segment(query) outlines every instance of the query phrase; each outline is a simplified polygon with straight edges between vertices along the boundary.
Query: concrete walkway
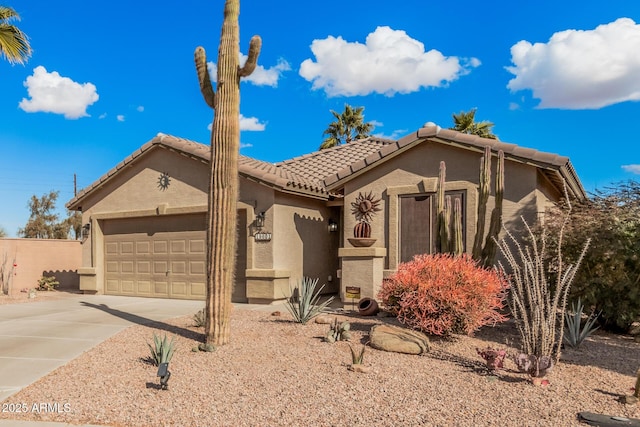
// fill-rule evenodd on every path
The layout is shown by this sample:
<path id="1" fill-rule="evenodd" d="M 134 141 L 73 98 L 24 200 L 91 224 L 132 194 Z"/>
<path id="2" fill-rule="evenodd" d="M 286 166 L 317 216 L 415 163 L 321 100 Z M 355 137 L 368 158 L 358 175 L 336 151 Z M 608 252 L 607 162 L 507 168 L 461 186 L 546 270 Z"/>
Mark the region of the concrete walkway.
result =
<path id="1" fill-rule="evenodd" d="M 61 299 L 24 303 L 0 305 L 0 402 L 10 403 L 10 396 L 129 326 L 136 324 L 145 324 L 185 315 L 192 315 L 204 306 L 204 301 L 195 301 L 96 295 L 67 294 Z M 0 426 L 7 425 L 0 421 Z"/>

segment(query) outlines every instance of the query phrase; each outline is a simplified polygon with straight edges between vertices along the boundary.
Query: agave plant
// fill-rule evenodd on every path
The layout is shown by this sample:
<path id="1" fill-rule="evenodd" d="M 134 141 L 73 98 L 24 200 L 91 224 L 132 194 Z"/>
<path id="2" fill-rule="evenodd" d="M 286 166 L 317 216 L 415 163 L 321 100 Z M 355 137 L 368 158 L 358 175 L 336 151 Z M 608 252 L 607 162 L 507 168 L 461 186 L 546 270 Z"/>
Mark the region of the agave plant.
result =
<path id="1" fill-rule="evenodd" d="M 286 307 L 293 317 L 294 321 L 298 323 L 305 324 L 325 311 L 333 300 L 333 296 L 320 304 L 320 293 L 325 285 L 316 290 L 318 279 L 313 280 L 305 276 L 300 283 L 295 289 L 291 289 L 291 297 L 286 302 Z"/>
<path id="2" fill-rule="evenodd" d="M 581 321 L 583 313 L 583 305 L 579 297 L 576 303 L 572 303 L 570 313 L 565 313 L 565 321 L 567 332 L 564 336 L 564 341 L 570 346 L 576 348 L 580 346 L 584 340 L 600 327 L 598 326 L 594 326 L 601 312 L 595 315 L 591 313 L 585 322 L 584 326 L 581 325 Z"/>
<path id="3" fill-rule="evenodd" d="M 352 361 L 352 365 L 362 365 L 363 363 L 364 354 L 366 349 L 366 344 L 364 344 L 360 350 L 360 351 L 355 350 L 354 347 L 349 344 L 350 349 L 351 351 Z"/>
<path id="4" fill-rule="evenodd" d="M 155 366 L 159 366 L 162 363 L 168 363 L 172 358 L 175 352 L 175 342 L 173 336 L 169 342 L 167 335 L 166 337 L 166 333 L 162 339 L 154 333 L 153 338 L 154 346 L 147 342 L 149 348 L 151 353 L 151 360 Z"/>

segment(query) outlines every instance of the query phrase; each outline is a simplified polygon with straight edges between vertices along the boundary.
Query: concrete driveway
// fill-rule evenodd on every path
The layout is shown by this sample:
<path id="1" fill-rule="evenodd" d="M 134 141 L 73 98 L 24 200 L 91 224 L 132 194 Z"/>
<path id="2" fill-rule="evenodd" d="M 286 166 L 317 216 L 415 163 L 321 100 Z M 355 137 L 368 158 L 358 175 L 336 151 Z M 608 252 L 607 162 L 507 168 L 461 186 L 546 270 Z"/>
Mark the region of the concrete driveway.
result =
<path id="1" fill-rule="evenodd" d="M 204 306 L 204 301 L 194 301 L 114 296 L 68 294 L 61 299 L 46 301 L 0 305 L 0 402 L 103 341 L 129 326 L 136 324 L 145 324 L 185 315 L 192 315 Z"/>

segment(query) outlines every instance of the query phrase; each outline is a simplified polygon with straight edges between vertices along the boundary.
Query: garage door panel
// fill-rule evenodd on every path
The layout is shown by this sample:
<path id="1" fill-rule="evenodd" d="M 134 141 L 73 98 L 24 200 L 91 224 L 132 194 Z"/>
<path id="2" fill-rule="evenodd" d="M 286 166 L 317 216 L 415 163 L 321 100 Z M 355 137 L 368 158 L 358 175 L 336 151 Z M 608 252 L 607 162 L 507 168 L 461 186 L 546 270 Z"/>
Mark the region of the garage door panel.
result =
<path id="1" fill-rule="evenodd" d="M 184 298 L 188 296 L 187 293 L 187 283 L 185 282 L 179 282 L 173 281 L 172 283 L 171 292 L 171 296 L 177 298 Z"/>
<path id="2" fill-rule="evenodd" d="M 146 255 L 151 253 L 150 246 L 150 242 L 148 241 L 143 241 L 141 242 L 136 242 L 136 254 L 139 255 Z"/>
<path id="3" fill-rule="evenodd" d="M 189 252 L 192 254 L 204 254 L 205 252 L 205 240 L 201 239 L 191 239 L 189 243 Z"/>
<path id="4" fill-rule="evenodd" d="M 137 261 L 136 266 L 137 264 L 137 268 L 136 270 L 138 274 L 150 274 L 151 272 L 151 262 L 149 261 Z"/>
<path id="5" fill-rule="evenodd" d="M 153 242 L 153 253 L 156 255 L 167 254 L 168 252 L 168 242 L 163 240 L 161 241 L 157 241 L 157 240 Z"/>
<path id="6" fill-rule="evenodd" d="M 146 296 L 150 296 L 152 295 L 151 288 L 151 283 L 150 281 L 142 280 L 137 280 L 137 294 Z"/>
<path id="7" fill-rule="evenodd" d="M 108 261 L 105 266 L 107 274 L 108 273 L 119 273 L 119 262 L 115 261 Z"/>
<path id="8" fill-rule="evenodd" d="M 171 274 L 178 275 L 182 275 L 186 274 L 187 270 L 186 265 L 186 261 L 173 261 L 171 264 Z"/>
<path id="9" fill-rule="evenodd" d="M 173 240 L 170 242 L 171 252 L 173 254 L 185 254 L 186 252 L 186 241 L 182 240 Z"/>
<path id="10" fill-rule="evenodd" d="M 132 294 L 134 293 L 134 287 L 135 285 L 133 280 L 121 280 L 120 282 L 121 290 L 123 293 Z"/>
<path id="11" fill-rule="evenodd" d="M 204 282 L 191 282 L 190 286 L 191 296 L 195 296 L 204 298 L 206 295 L 206 287 Z"/>
<path id="12" fill-rule="evenodd" d="M 168 261 L 154 261 L 153 264 L 153 274 L 159 275 L 163 275 L 167 273 L 169 270 L 169 266 Z"/>
<path id="13" fill-rule="evenodd" d="M 134 272 L 134 265 L 133 261 L 121 261 L 120 264 L 120 272 L 124 274 L 130 274 Z"/>
<path id="14" fill-rule="evenodd" d="M 117 295 L 136 295 L 154 297 L 190 299 L 204 299 L 206 295 L 206 223 L 204 213 L 140 218 L 129 218 L 106 220 L 101 224 L 104 236 L 105 293 Z M 243 275 L 245 266 L 238 274 Z"/>
<path id="15" fill-rule="evenodd" d="M 206 263 L 203 261 L 190 261 L 189 266 L 189 268 L 190 274 L 195 275 L 204 275 L 206 272 L 206 267 L 205 269 Z"/>
<path id="16" fill-rule="evenodd" d="M 168 293 L 169 285 L 167 281 L 154 281 L 154 294 L 157 296 L 168 296 Z"/>

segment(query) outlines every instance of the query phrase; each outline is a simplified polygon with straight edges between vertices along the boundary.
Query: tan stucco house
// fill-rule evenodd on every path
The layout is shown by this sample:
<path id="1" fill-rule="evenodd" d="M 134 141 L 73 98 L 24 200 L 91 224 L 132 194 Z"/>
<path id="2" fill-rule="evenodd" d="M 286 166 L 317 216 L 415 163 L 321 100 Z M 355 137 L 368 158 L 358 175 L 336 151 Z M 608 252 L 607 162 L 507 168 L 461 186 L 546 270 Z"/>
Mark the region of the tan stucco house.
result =
<path id="1" fill-rule="evenodd" d="M 318 279 L 326 292 L 337 293 L 345 303 L 352 303 L 345 294 L 347 287 L 360 288 L 360 297 L 375 297 L 383 278 L 395 271 L 399 263 L 411 259 L 413 255 L 432 251 L 434 246 L 434 200 L 440 160 L 447 164 L 447 192 L 462 198 L 465 245 L 469 251 L 475 232 L 480 159 L 486 145 L 490 146 L 496 160 L 498 149 L 505 153 L 504 223 L 510 228 L 521 215 L 531 219 L 562 196 L 564 180 L 571 197 L 581 199 L 587 196 L 568 158 L 511 144 L 443 129 L 429 122 L 424 127 L 396 141 L 371 137 L 274 164 L 242 156 L 239 161 L 240 196 L 237 203 L 239 239 L 233 300 L 237 302 L 268 303 L 286 298 L 291 290 L 289 286 L 304 276 Z M 79 270 L 81 290 L 94 293 L 189 299 L 205 299 L 205 225 L 210 146 L 163 134 L 159 134 L 67 203 L 67 208 L 81 211 L 83 219 L 83 267 Z M 351 204 L 359 194 L 371 192 L 381 199 L 380 208 L 372 223 L 371 237 L 377 239 L 371 247 L 353 247 L 349 241 L 356 221 L 351 211 Z"/>

